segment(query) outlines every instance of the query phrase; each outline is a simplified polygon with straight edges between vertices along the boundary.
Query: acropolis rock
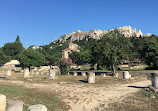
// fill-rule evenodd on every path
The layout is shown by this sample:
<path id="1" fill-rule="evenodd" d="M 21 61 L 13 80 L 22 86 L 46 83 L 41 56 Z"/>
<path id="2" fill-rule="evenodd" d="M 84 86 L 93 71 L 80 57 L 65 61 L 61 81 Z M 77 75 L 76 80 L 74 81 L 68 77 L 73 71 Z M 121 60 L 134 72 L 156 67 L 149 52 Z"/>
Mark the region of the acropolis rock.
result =
<path id="1" fill-rule="evenodd" d="M 97 29 L 99 30 L 92 30 L 84 32 L 83 32 L 79 30 L 76 31 L 69 34 L 66 34 L 62 36 L 54 42 L 65 42 L 67 40 L 75 41 L 76 40 L 88 40 L 89 38 L 98 39 L 99 39 L 104 35 L 110 32 L 115 30 L 116 29 L 107 30 L 103 30 Z M 116 28 L 120 33 L 121 34 L 125 36 L 126 37 L 131 37 L 135 36 L 138 37 L 143 36 L 143 32 L 142 34 L 141 30 L 136 30 L 136 28 L 135 28 L 132 30 L 131 26 L 122 26 L 124 27 L 120 27 Z"/>

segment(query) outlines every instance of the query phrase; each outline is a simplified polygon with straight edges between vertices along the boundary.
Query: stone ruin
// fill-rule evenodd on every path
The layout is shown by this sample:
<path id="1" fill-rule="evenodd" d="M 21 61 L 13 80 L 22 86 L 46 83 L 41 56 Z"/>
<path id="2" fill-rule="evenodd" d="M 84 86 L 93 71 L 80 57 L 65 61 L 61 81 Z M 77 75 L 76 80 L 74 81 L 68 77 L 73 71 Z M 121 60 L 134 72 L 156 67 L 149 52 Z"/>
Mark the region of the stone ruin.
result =
<path id="1" fill-rule="evenodd" d="M 30 73 L 29 69 L 27 68 L 24 69 L 24 73 L 23 77 L 25 78 L 29 77 Z"/>
<path id="2" fill-rule="evenodd" d="M 7 103 L 6 98 L 6 96 L 2 94 L 0 94 L 0 111 L 7 111 L 5 110 L 10 111 L 23 111 L 24 103 L 21 101 L 15 101 L 9 100 Z M 28 111 L 48 111 L 45 105 L 39 104 L 35 105 L 33 105 L 28 107 Z"/>
<path id="3" fill-rule="evenodd" d="M 17 60 L 11 60 L 11 61 L 6 63 L 1 67 L 0 68 L 0 74 L 4 74 L 4 73 L 8 76 L 10 76 L 11 72 L 10 74 L 11 69 L 13 71 L 18 72 L 22 72 L 22 68 L 20 66 L 19 68 L 20 62 Z M 7 72 L 8 70 L 9 72 Z M 10 70 L 10 71 L 9 71 L 9 70 Z"/>
<path id="4" fill-rule="evenodd" d="M 49 77 L 47 78 L 51 79 L 55 79 L 56 77 L 56 73 L 54 69 L 50 69 L 49 72 Z"/>
<path id="5" fill-rule="evenodd" d="M 88 72 L 88 74 L 87 79 L 88 83 L 95 83 L 95 73 L 93 72 Z"/>
<path id="6" fill-rule="evenodd" d="M 51 68 L 52 69 L 57 73 L 55 74 L 59 73 L 58 74 L 60 73 L 60 68 L 57 66 L 51 66 L 52 67 L 50 68 L 50 66 L 40 66 L 42 67 L 31 67 L 31 69 L 30 73 L 34 75 L 40 75 L 38 74 L 43 75 L 45 74 L 48 75 L 50 74 L 50 70 Z"/>
<path id="7" fill-rule="evenodd" d="M 131 76 L 128 71 L 124 71 L 123 74 L 123 78 L 124 80 L 128 80 L 132 77 Z"/>
<path id="8" fill-rule="evenodd" d="M 155 72 L 151 74 L 153 75 L 151 76 L 152 78 L 151 77 L 152 81 L 152 86 L 156 88 L 158 88 L 158 71 Z"/>
<path id="9" fill-rule="evenodd" d="M 76 76 L 77 76 L 77 72 L 73 72 L 73 75 Z"/>

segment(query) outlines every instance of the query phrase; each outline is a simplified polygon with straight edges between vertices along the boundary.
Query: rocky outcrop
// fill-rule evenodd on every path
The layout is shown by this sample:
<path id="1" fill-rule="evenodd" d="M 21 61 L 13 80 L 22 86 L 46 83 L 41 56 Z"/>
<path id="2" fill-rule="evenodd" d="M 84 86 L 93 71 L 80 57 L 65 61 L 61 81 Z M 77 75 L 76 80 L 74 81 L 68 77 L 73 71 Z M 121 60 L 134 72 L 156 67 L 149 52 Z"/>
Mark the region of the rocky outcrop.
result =
<path id="1" fill-rule="evenodd" d="M 56 42 L 65 42 L 67 40 L 75 41 L 76 40 L 84 40 L 82 39 L 88 40 L 90 38 L 97 39 L 101 39 L 99 38 L 106 34 L 114 30 L 108 30 L 104 31 L 100 30 L 91 30 L 86 32 L 82 32 L 78 30 L 74 32 L 73 32 L 70 34 L 66 34 L 62 36 L 58 39 L 57 38 Z"/>
<path id="2" fill-rule="evenodd" d="M 89 38 L 98 39 L 99 39 L 104 35 L 110 32 L 115 30 L 116 29 L 112 29 L 110 30 L 103 30 L 105 31 L 99 30 L 91 30 L 86 32 L 82 32 L 79 30 L 76 31 L 69 34 L 66 34 L 62 36 L 58 39 L 54 42 L 65 42 L 67 40 L 73 41 L 78 40 L 85 40 L 83 39 L 88 40 Z M 138 37 L 143 36 L 143 32 L 142 34 L 141 30 L 136 30 L 136 28 L 135 28 L 132 30 L 131 26 L 122 26 L 124 27 L 120 27 L 116 28 L 120 33 L 121 34 L 125 36 L 126 37 L 130 37 L 134 36 Z M 146 35 L 149 36 L 149 34 Z"/>
<path id="3" fill-rule="evenodd" d="M 135 28 L 132 30 L 131 26 L 122 26 L 124 27 L 120 27 L 116 28 L 120 33 L 121 34 L 125 36 L 126 37 L 130 37 L 134 36 L 139 37 L 144 35 L 142 33 L 141 30 L 136 30 L 136 28 Z"/>
<path id="4" fill-rule="evenodd" d="M 152 35 L 149 33 L 148 33 L 144 35 L 144 37 L 148 37 Z"/>

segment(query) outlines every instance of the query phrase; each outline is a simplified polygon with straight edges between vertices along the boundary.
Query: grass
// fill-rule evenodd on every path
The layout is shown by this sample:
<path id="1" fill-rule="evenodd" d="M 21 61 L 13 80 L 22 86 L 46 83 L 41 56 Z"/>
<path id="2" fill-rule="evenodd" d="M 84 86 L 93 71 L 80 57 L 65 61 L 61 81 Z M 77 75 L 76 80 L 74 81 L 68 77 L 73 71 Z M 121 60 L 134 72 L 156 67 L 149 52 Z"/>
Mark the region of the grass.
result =
<path id="1" fill-rule="evenodd" d="M 2 94 L 6 95 L 7 99 L 12 100 L 22 100 L 25 104 L 26 106 L 24 107 L 24 111 L 27 111 L 27 106 L 38 104 L 44 104 L 49 110 L 50 111 L 54 111 L 58 109 L 61 110 L 65 111 L 67 110 L 64 105 L 59 99 L 54 96 L 55 94 L 50 93 L 46 92 L 38 91 L 40 90 L 30 89 L 24 88 L 16 86 L 14 86 L 0 85 L 0 94 Z"/>
<path id="2" fill-rule="evenodd" d="M 0 93 L 6 95 L 7 97 L 7 99 L 9 99 L 17 97 L 23 95 L 29 91 L 28 89 L 20 88 L 21 87 L 9 86 L 1 86 L 0 84 Z"/>

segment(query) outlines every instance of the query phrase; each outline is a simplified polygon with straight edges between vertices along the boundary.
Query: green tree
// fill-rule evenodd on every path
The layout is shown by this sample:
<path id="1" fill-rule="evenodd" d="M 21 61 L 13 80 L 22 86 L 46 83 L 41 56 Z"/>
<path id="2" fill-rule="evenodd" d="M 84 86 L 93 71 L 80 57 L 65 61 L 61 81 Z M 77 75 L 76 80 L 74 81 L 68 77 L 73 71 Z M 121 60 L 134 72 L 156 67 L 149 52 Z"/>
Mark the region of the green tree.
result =
<path id="1" fill-rule="evenodd" d="M 77 63 L 78 65 L 81 59 L 81 57 L 80 52 L 74 51 L 72 52 L 71 52 L 69 56 L 72 60 L 72 62 L 76 64 Z"/>
<path id="2" fill-rule="evenodd" d="M 49 55 L 48 53 L 46 56 L 45 54 L 46 64 L 49 65 L 59 65 L 60 63 L 60 56 L 57 54 Z"/>
<path id="3" fill-rule="evenodd" d="M 15 42 L 20 42 L 20 39 L 18 34 Z"/>
<path id="4" fill-rule="evenodd" d="M 73 63 L 78 64 L 84 64 L 92 62 L 91 61 L 91 54 L 90 50 L 86 49 L 88 50 L 83 50 L 79 52 L 75 51 L 71 52 L 70 55 L 69 55 L 73 62 Z"/>
<path id="5" fill-rule="evenodd" d="M 4 54 L 4 53 L 0 48 L 0 66 L 1 66 L 7 62 L 11 61 L 10 60 L 10 58 Z"/>
<path id="6" fill-rule="evenodd" d="M 145 43 L 144 42 L 144 46 L 142 50 L 142 57 L 144 57 L 146 63 L 149 67 L 151 69 L 158 69 L 158 41 L 154 40 L 156 41 L 149 41 Z"/>
<path id="7" fill-rule="evenodd" d="M 46 63 L 44 64 L 49 65 L 56 65 L 60 66 L 60 60 L 62 56 L 62 50 L 68 47 L 68 43 L 70 42 L 61 43 L 60 45 L 60 43 L 56 43 L 52 42 L 52 43 L 48 45 L 42 46 L 42 48 L 37 50 L 38 51 L 44 55 L 46 60 Z"/>
<path id="8" fill-rule="evenodd" d="M 92 58 L 93 64 L 100 64 L 105 65 L 111 69 L 112 70 L 112 74 L 116 75 L 116 66 L 120 64 L 125 60 L 127 60 L 131 57 L 132 53 L 131 49 L 132 45 L 129 39 L 124 37 L 125 36 L 120 35 L 120 33 L 116 30 L 113 32 L 109 33 L 104 36 L 99 40 L 95 42 L 94 46 L 92 48 L 92 52 L 93 60 Z"/>
<path id="9" fill-rule="evenodd" d="M 6 55 L 10 57 L 12 59 L 17 59 L 18 55 L 24 50 L 23 44 L 19 41 L 17 41 L 10 43 L 6 43 L 2 48 L 2 49 L 5 54 Z"/>
<path id="10" fill-rule="evenodd" d="M 92 58 L 91 53 L 92 52 L 88 49 L 85 50 L 80 52 L 81 58 L 81 60 L 83 64 L 88 63 L 90 63 Z"/>
<path id="11" fill-rule="evenodd" d="M 22 67 L 24 68 L 29 67 L 30 69 L 30 66 L 34 66 L 37 67 L 42 66 L 45 62 L 45 58 L 43 54 L 35 50 L 31 49 L 26 49 L 28 50 L 24 50 L 21 54 L 20 52 L 18 60 L 20 61 L 21 68 Z"/>

